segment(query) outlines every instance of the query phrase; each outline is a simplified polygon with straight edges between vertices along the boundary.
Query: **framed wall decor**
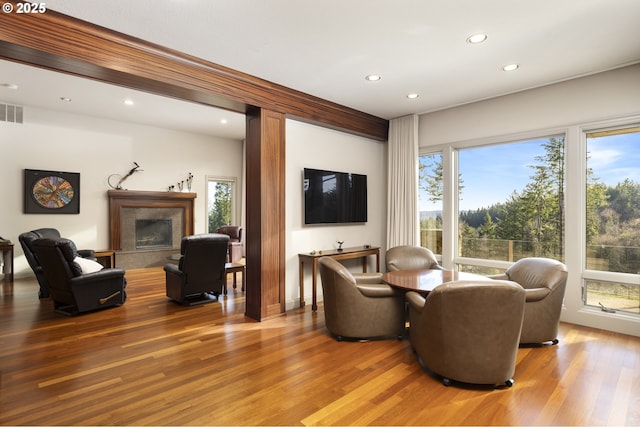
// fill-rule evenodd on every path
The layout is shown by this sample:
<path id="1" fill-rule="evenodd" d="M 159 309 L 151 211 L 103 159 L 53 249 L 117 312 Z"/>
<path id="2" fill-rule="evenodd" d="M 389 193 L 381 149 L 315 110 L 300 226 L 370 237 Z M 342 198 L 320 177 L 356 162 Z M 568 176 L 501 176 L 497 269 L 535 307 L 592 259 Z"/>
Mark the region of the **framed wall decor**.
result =
<path id="1" fill-rule="evenodd" d="M 79 214 L 80 208 L 80 173 L 40 170 L 24 169 L 24 213 L 59 214 Z"/>

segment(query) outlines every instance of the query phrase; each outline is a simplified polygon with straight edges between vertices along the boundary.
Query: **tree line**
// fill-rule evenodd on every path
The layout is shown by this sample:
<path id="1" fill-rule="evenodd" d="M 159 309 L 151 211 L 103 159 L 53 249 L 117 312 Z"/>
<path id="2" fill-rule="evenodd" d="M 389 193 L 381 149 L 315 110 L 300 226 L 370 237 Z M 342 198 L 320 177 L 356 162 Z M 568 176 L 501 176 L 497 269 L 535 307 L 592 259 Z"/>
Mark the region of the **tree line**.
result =
<path id="1" fill-rule="evenodd" d="M 565 176 L 564 137 L 553 137 L 543 144 L 544 154 L 534 158 L 530 180 L 522 191 L 514 191 L 506 201 L 483 208 L 459 212 L 459 234 L 462 240 L 462 250 L 478 250 L 478 246 L 464 248 L 465 244 L 477 239 L 521 241 L 531 256 L 542 256 L 564 260 L 565 212 L 565 195 L 564 190 Z M 606 270 L 610 271 L 637 272 L 640 268 L 640 184 L 627 179 L 613 186 L 604 185 L 589 168 L 587 172 L 586 205 L 586 230 L 587 244 L 590 249 L 589 257 L 606 259 L 609 264 Z M 434 161 L 430 164 L 421 164 L 420 175 L 421 188 L 427 192 L 431 201 L 442 200 L 442 171 L 441 162 Z M 431 219 L 423 221 L 422 227 L 441 227 L 441 219 Z M 461 189 L 463 177 L 459 176 L 459 186 Z"/>

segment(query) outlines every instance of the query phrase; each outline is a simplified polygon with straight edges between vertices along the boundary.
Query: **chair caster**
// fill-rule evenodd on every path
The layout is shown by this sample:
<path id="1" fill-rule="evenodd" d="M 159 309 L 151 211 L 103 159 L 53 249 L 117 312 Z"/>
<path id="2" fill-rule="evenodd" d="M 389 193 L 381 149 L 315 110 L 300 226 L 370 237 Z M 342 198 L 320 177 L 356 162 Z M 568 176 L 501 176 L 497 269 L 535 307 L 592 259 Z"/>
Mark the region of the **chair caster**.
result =
<path id="1" fill-rule="evenodd" d="M 551 345 L 556 345 L 560 342 L 559 341 L 556 337 L 556 339 L 554 339 L 551 341 Z"/>
<path id="2" fill-rule="evenodd" d="M 514 384 L 516 382 L 512 379 L 507 379 L 509 380 L 505 381 L 505 385 L 508 387 L 512 387 Z"/>
<path id="3" fill-rule="evenodd" d="M 442 382 L 444 386 L 448 387 L 452 384 L 452 380 L 451 380 L 448 378 L 443 378 Z"/>

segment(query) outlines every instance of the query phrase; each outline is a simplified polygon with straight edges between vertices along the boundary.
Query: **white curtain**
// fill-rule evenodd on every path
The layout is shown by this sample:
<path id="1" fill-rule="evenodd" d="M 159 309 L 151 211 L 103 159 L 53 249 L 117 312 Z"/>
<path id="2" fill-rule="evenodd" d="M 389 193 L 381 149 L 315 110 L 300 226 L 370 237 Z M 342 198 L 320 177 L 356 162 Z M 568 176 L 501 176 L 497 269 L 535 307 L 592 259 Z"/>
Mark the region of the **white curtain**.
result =
<path id="1" fill-rule="evenodd" d="M 394 119 L 390 121 L 388 144 L 388 193 L 387 208 L 388 212 L 387 219 L 387 248 L 402 245 L 419 245 L 418 175 L 418 116 L 412 115 Z"/>

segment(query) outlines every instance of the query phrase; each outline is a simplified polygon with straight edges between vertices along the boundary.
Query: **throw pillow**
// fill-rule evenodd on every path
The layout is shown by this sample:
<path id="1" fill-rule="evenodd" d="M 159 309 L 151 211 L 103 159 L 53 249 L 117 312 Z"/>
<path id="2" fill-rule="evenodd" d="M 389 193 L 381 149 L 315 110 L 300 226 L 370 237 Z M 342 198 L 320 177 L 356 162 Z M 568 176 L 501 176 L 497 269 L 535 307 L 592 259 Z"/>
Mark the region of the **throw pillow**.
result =
<path id="1" fill-rule="evenodd" d="M 98 262 L 80 257 L 75 257 L 74 262 L 79 265 L 82 272 L 84 274 L 96 272 L 102 270 L 104 267 Z"/>

